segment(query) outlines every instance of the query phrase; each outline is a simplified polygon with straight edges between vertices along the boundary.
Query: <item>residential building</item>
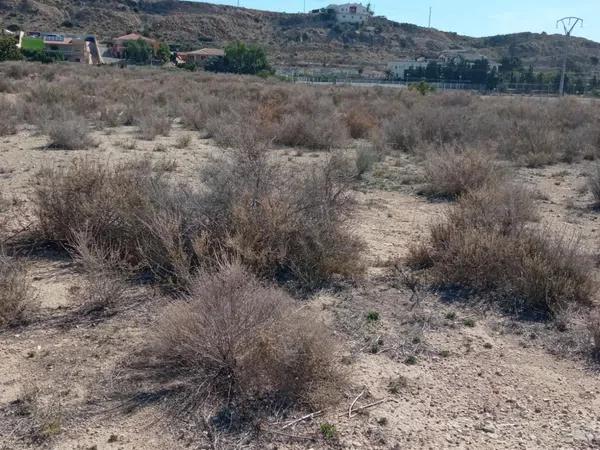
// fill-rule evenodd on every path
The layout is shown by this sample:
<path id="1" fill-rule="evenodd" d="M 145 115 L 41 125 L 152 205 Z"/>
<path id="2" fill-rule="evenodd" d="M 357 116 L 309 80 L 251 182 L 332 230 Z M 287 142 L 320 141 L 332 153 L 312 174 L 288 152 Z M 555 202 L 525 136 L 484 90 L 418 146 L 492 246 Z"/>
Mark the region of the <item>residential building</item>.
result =
<path id="1" fill-rule="evenodd" d="M 23 50 L 42 51 L 51 56 L 59 56 L 67 61 L 91 64 L 92 60 L 90 45 L 91 42 L 95 42 L 94 36 L 87 36 L 87 37 L 57 33 L 35 32 L 29 32 L 19 40 Z"/>
<path id="2" fill-rule="evenodd" d="M 187 52 L 177 52 L 176 57 L 183 63 L 188 63 L 193 64 L 200 65 L 210 58 L 223 58 L 225 54 L 224 50 L 220 49 L 210 48 L 205 48 L 201 49 Z"/>
<path id="3" fill-rule="evenodd" d="M 367 20 L 374 15 L 370 8 L 364 6 L 360 3 L 348 3 L 337 5 L 333 4 L 327 7 L 328 10 L 333 10 L 335 13 L 336 21 L 340 23 L 352 23 L 361 24 L 367 21 Z"/>
<path id="4" fill-rule="evenodd" d="M 430 61 L 423 58 L 417 58 L 419 59 L 412 60 L 392 61 L 387 64 L 387 71 L 389 75 L 393 78 L 398 79 L 404 79 L 405 71 L 411 68 L 420 68 L 418 67 L 426 68 Z"/>
<path id="5" fill-rule="evenodd" d="M 126 35 L 118 37 L 113 40 L 112 45 L 110 49 L 110 56 L 121 59 L 125 58 L 125 51 L 127 43 L 140 40 L 146 41 L 150 46 L 157 50 L 159 46 L 159 42 L 155 40 L 141 35 L 137 33 L 131 33 Z"/>

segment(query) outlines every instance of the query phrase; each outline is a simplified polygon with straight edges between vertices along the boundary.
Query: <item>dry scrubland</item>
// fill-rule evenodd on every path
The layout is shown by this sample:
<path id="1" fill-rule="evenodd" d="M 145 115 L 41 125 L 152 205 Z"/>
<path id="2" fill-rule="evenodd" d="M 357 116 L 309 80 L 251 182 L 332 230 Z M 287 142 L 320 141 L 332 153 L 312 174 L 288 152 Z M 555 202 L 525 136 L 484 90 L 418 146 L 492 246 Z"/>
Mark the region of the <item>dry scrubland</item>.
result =
<path id="1" fill-rule="evenodd" d="M 600 103 L 578 99 L 484 98 L 460 93 L 423 95 L 400 90 L 302 87 L 259 79 L 163 71 L 6 64 L 0 67 L 0 441 L 6 448 L 441 448 L 586 448 L 600 445 L 598 354 L 600 350 L 600 316 L 597 311 L 598 245 L 596 208 L 600 202 Z"/>

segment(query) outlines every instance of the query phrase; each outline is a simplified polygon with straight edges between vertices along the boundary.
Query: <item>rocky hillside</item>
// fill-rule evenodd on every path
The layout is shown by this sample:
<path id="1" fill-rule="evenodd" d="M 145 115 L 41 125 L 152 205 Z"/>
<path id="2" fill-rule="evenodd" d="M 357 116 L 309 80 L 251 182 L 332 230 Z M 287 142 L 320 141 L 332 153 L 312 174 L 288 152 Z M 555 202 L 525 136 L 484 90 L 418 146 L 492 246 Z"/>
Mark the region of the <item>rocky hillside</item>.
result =
<path id="1" fill-rule="evenodd" d="M 0 0 L 0 26 L 17 26 L 29 30 L 50 30 L 93 33 L 106 40 L 118 35 L 137 30 L 185 48 L 195 48 L 201 46 L 222 46 L 233 39 L 259 43 L 268 49 L 277 65 L 349 66 L 381 69 L 388 60 L 421 55 L 435 57 L 445 50 L 467 50 L 496 59 L 506 55 L 517 56 L 539 68 L 554 68 L 559 66 L 563 42 L 561 36 L 527 33 L 481 38 L 473 38 L 391 21 L 377 17 L 361 28 L 337 25 L 324 16 L 306 14 L 284 14 L 203 3 L 172 0 Z M 584 39 L 576 38 L 571 41 L 572 68 L 589 71 L 600 56 L 600 44 Z"/>

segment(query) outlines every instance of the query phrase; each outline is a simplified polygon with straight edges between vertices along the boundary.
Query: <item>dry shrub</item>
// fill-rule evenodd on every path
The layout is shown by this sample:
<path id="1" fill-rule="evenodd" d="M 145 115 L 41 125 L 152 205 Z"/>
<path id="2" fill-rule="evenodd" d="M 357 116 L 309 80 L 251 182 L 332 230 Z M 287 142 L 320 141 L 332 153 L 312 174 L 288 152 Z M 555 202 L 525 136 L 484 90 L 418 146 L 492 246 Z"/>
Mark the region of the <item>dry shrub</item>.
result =
<path id="1" fill-rule="evenodd" d="M 71 252 L 73 258 L 82 270 L 84 279 L 83 286 L 71 293 L 74 299 L 81 302 L 85 313 L 109 311 L 122 303 L 126 296 L 127 288 L 123 275 L 129 270 L 122 261 L 119 251 L 101 246 L 96 241 L 94 237 L 87 232 L 76 232 L 74 238 L 74 243 Z"/>
<path id="2" fill-rule="evenodd" d="M 305 287 L 315 287 L 337 275 L 350 277 L 360 274 L 363 270 L 360 255 L 362 243 L 344 227 L 351 206 L 350 187 L 352 172 L 347 161 L 335 154 L 324 163 L 305 168 L 284 168 L 268 160 L 265 152 L 236 151 L 229 158 L 216 160 L 207 169 L 204 176 L 210 192 L 208 199 L 213 218 L 218 219 L 220 223 L 213 222 L 213 228 L 229 253 L 239 256 L 243 263 L 261 275 L 282 280 L 292 279 L 298 281 Z"/>
<path id="3" fill-rule="evenodd" d="M 199 131 L 206 130 L 208 121 L 210 118 L 217 117 L 229 110 L 226 103 L 219 98 L 213 95 L 206 95 L 189 103 L 185 103 L 179 106 L 179 114 L 181 117 L 182 123 L 188 128 Z"/>
<path id="4" fill-rule="evenodd" d="M 593 195 L 594 203 L 596 207 L 600 206 L 600 165 L 595 165 L 591 172 L 588 176 L 588 184 L 590 191 Z"/>
<path id="5" fill-rule="evenodd" d="M 23 264 L 15 259 L 7 256 L 0 249 L 0 326 L 8 324 L 14 324 L 23 320 L 26 312 L 31 303 L 33 295 L 32 287 L 27 277 L 25 268 Z"/>
<path id="6" fill-rule="evenodd" d="M 0 98 L 0 137 L 10 135 L 16 133 L 17 129 L 16 129 L 19 117 L 17 109 L 14 104 L 6 100 Z"/>
<path id="7" fill-rule="evenodd" d="M 414 119 L 407 115 L 397 115 L 387 120 L 383 123 L 383 134 L 387 143 L 391 148 L 405 152 L 412 153 L 416 148 L 420 142 L 420 138 L 418 132 L 418 126 Z"/>
<path id="8" fill-rule="evenodd" d="M 446 149 L 438 151 L 430 151 L 425 162 L 425 175 L 428 186 L 427 190 L 429 194 L 442 197 L 455 198 L 464 193 L 498 181 L 501 177 L 501 169 L 494 159 L 494 155 L 481 150 L 471 149 L 467 150 Z"/>
<path id="9" fill-rule="evenodd" d="M 187 402 L 194 407 L 200 406 L 208 399 L 224 402 L 231 407 L 264 401 L 274 402 L 288 406 L 292 404 L 313 406 L 341 382 L 342 378 L 335 362 L 337 358 L 337 347 L 330 334 L 322 323 L 308 313 L 298 311 L 284 291 L 263 284 L 241 266 L 235 263 L 222 265 L 217 273 L 202 273 L 193 282 L 188 296 L 167 309 L 158 322 L 148 344 L 146 368 L 159 378 L 174 381 L 185 388 Z"/>
<path id="10" fill-rule="evenodd" d="M 262 152 L 252 155 L 239 150 L 232 158 L 216 160 L 204 170 L 205 190 L 198 193 L 182 185 L 173 186 L 148 162 L 136 162 L 111 168 L 88 160 L 76 160 L 68 168 L 40 171 L 34 181 L 32 201 L 39 237 L 71 246 L 75 246 L 77 234 L 83 232 L 90 233 L 101 248 L 117 250 L 121 258 L 139 271 L 148 271 L 165 284 L 185 288 L 198 268 L 213 265 L 216 253 L 222 252 L 239 257 L 259 275 L 278 278 L 282 281 L 293 280 L 303 287 L 310 288 L 329 280 L 335 275 L 354 276 L 362 271 L 360 255 L 362 245 L 344 226 L 350 204 L 348 176 L 339 161 L 334 158 L 324 165 L 302 170 L 286 170 L 266 161 Z"/>
<path id="11" fill-rule="evenodd" d="M 466 293 L 489 297 L 508 309 L 543 317 L 556 315 L 570 305 L 588 303 L 594 288 L 588 262 L 580 253 L 577 239 L 555 238 L 546 230 L 529 229 L 524 221 L 532 219 L 532 203 L 521 194 L 510 193 L 518 188 L 514 186 L 498 198 L 494 198 L 494 192 L 489 190 L 485 193 L 473 193 L 462 197 L 443 222 L 432 227 L 430 242 L 414 253 L 410 261 L 411 265 L 418 266 L 428 261 L 436 285 L 458 287 Z"/>
<path id="12" fill-rule="evenodd" d="M 136 123 L 139 129 L 140 135 L 143 139 L 149 140 L 153 140 L 158 136 L 169 136 L 172 124 L 171 120 L 163 110 L 152 110 L 148 111 L 136 118 Z"/>
<path id="13" fill-rule="evenodd" d="M 591 339 L 591 348 L 592 354 L 596 359 L 600 359 L 600 312 L 596 309 L 590 316 L 588 323 L 588 328 Z"/>
<path id="14" fill-rule="evenodd" d="M 323 102 L 310 102 L 306 105 L 299 104 L 299 110 L 292 110 L 285 115 L 275 131 L 275 142 L 281 145 L 292 147 L 303 147 L 311 149 L 322 149 L 327 150 L 341 147 L 347 138 L 346 128 L 340 115 L 333 106 Z"/>
<path id="15" fill-rule="evenodd" d="M 366 146 L 362 146 L 357 150 L 355 163 L 356 167 L 356 174 L 359 179 L 367 172 L 370 171 L 374 164 L 382 160 L 383 156 L 378 150 L 375 145 L 370 145 Z"/>
<path id="16" fill-rule="evenodd" d="M 370 114 L 363 111 L 353 110 L 344 115 L 344 119 L 351 138 L 356 139 L 360 139 L 368 137 L 377 124 L 375 120 Z"/>
<path id="17" fill-rule="evenodd" d="M 223 148 L 245 149 L 262 148 L 266 147 L 271 139 L 269 131 L 252 114 L 248 114 L 236 112 L 229 112 L 209 118 L 206 123 L 205 129 L 209 137 L 213 138 L 216 144 Z"/>
<path id="18" fill-rule="evenodd" d="M 90 136 L 88 123 L 84 119 L 72 115 L 66 114 L 61 116 L 42 121 L 41 128 L 43 133 L 48 135 L 50 142 L 48 146 L 52 148 L 70 150 L 79 150 L 88 148 L 97 145 Z"/>

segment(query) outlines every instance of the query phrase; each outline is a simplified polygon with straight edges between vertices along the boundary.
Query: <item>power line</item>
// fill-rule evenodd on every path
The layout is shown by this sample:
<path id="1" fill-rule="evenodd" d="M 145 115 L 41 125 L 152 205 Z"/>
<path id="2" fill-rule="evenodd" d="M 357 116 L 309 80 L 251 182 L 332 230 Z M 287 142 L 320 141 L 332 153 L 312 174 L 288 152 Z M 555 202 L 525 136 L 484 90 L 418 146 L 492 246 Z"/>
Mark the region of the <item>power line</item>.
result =
<path id="1" fill-rule="evenodd" d="M 580 23 L 583 28 L 583 19 L 576 17 L 564 17 L 566 18 L 559 19 L 556 23 L 556 27 L 559 28 L 559 25 L 562 25 L 566 39 L 564 45 L 565 46 L 563 58 L 563 63 L 560 83 L 559 92 L 560 96 L 564 95 L 565 80 L 566 74 L 568 51 L 568 43 L 572 33 L 575 27 Z"/>

